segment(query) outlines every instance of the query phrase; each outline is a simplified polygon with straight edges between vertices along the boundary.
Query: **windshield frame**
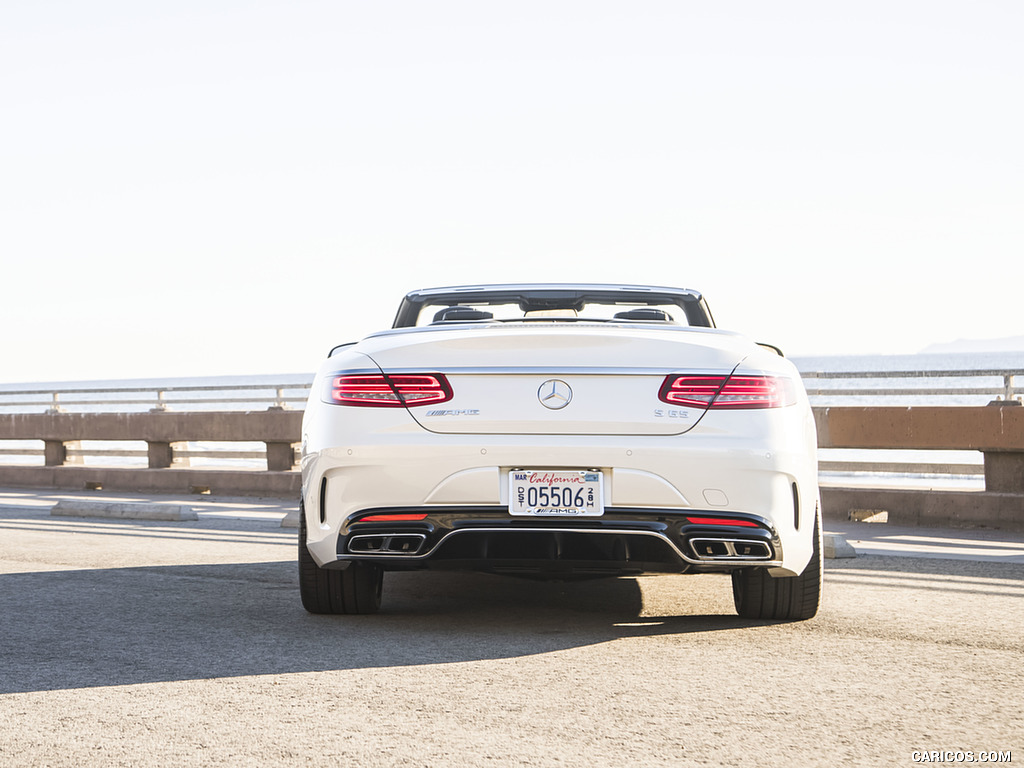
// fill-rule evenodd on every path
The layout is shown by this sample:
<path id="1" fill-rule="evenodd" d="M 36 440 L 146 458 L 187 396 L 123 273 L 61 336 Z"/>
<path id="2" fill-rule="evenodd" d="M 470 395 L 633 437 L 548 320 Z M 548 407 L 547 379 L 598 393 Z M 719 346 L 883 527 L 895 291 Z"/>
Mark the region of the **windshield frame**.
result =
<path id="1" fill-rule="evenodd" d="M 668 287 L 592 284 L 502 284 L 496 285 L 458 286 L 413 291 L 406 295 L 400 304 L 392 328 L 422 327 L 421 316 L 426 309 L 461 306 L 491 306 L 517 304 L 524 313 L 563 310 L 578 310 L 589 304 L 610 305 L 626 305 L 637 307 L 677 306 L 681 309 L 687 325 L 694 327 L 715 328 L 714 320 L 702 295 L 698 291 Z M 620 322 L 634 324 L 638 322 L 665 323 L 657 320 L 622 320 L 610 318 L 551 316 L 498 320 L 486 319 L 442 321 L 448 323 L 575 321 L 594 322 Z"/>

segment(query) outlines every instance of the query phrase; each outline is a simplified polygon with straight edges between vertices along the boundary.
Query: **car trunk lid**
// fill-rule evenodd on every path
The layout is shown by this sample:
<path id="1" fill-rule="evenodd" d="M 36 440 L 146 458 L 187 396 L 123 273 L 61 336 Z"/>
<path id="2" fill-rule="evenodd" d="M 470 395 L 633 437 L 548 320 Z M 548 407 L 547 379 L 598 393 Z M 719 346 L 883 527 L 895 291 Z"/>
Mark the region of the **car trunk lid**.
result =
<path id="1" fill-rule="evenodd" d="M 425 329 L 380 334 L 363 341 L 359 349 L 372 358 L 384 374 L 443 373 L 452 387 L 452 399 L 436 406 L 410 407 L 409 411 L 420 425 L 433 432 L 459 434 L 548 434 L 669 435 L 687 432 L 706 412 L 700 407 L 674 407 L 659 401 L 658 394 L 667 374 L 683 372 L 729 374 L 751 350 L 752 343 L 739 335 L 717 330 L 625 328 L 607 325 L 495 325 L 463 329 Z"/>

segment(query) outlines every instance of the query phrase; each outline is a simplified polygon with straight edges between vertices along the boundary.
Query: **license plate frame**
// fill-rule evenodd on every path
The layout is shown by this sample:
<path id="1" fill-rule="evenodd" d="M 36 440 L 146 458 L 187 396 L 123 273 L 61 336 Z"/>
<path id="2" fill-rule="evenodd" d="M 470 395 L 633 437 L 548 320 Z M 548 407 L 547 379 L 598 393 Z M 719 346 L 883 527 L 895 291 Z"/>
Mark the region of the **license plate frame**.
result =
<path id="1" fill-rule="evenodd" d="M 604 473 L 596 470 L 554 470 L 512 469 L 508 475 L 508 507 L 510 515 L 521 517 L 599 517 L 604 515 Z"/>

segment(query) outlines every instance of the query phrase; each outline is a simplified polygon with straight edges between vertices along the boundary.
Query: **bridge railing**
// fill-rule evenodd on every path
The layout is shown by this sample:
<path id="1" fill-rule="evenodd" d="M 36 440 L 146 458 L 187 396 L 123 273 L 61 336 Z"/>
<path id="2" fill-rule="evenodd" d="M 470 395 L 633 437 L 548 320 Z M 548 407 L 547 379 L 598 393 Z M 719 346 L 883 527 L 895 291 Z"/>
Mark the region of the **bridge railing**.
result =
<path id="1" fill-rule="evenodd" d="M 822 485 L 823 508 L 827 516 L 843 518 L 859 512 L 884 510 L 890 522 L 912 525 L 987 527 L 1024 530 L 1024 409 L 1017 400 L 1003 400 L 984 406 L 911 406 L 828 407 L 815 409 L 818 442 L 822 454 L 834 448 L 870 452 L 905 450 L 927 453 L 952 450 L 980 452 L 982 459 L 983 487 L 968 491 L 940 490 L 927 486 L 908 487 L 897 484 L 886 486 L 871 483 Z"/>
<path id="2" fill-rule="evenodd" d="M 285 410 L 300 414 L 312 385 L 298 376 L 291 379 L 254 383 L 193 384 L 181 383 L 124 386 L 32 387 L 0 388 L 0 419 L 6 415 L 92 413 L 146 413 L 167 414 Z M 884 407 L 898 405 L 980 406 L 992 401 L 1018 402 L 1024 393 L 1024 371 L 1005 369 L 889 371 L 803 371 L 803 380 L 815 407 Z M 981 452 L 963 448 L 927 451 L 894 445 L 866 449 L 822 444 L 819 459 L 824 481 L 834 483 L 957 483 L 965 487 L 980 487 L 986 470 Z M 235 438 L 175 440 L 175 464 L 256 470 L 266 465 L 266 450 L 261 441 L 238 442 Z M 148 467 L 150 448 L 138 438 L 121 439 L 88 437 L 64 442 L 64 461 L 81 465 L 117 464 L 132 467 Z M 10 434 L 0 434 L 0 464 L 45 465 L 53 449 L 36 435 L 15 438 Z"/>
<path id="3" fill-rule="evenodd" d="M 1024 370 L 988 369 L 931 370 L 833 371 L 802 371 L 802 377 L 811 402 L 817 407 L 857 407 L 984 406 L 991 402 L 1015 403 L 1024 396 Z M 923 450 L 895 444 L 870 450 L 855 447 L 820 444 L 819 465 L 823 481 L 835 484 L 935 484 L 945 487 L 981 488 L 985 469 L 981 453 L 960 447 L 947 450 Z"/>
<path id="4" fill-rule="evenodd" d="M 141 413 L 36 413 L 0 414 L 0 441 L 30 441 L 42 444 L 42 464 L 22 465 L 0 461 L 0 486 L 243 495 L 298 496 L 301 484 L 296 465 L 297 443 L 301 435 L 302 411 L 281 408 L 246 412 L 178 412 L 154 410 Z M 895 509 L 892 520 L 910 524 L 977 525 L 1024 529 L 1024 407 L 1004 401 L 996 406 L 844 406 L 814 408 L 818 442 L 824 452 L 834 449 L 872 452 L 888 450 L 979 452 L 985 488 L 969 493 L 822 484 L 823 508 L 827 516 L 843 516 L 855 509 Z M 191 446 L 206 442 L 227 445 L 261 444 L 261 466 L 243 469 L 222 469 L 194 466 Z M 82 446 L 92 440 L 101 444 L 136 443 L 145 447 L 132 453 L 142 467 L 104 466 L 84 462 Z"/>
<path id="5" fill-rule="evenodd" d="M 289 495 L 298 493 L 297 448 L 301 435 L 302 411 L 274 408 L 261 411 L 235 412 L 178 412 L 154 410 L 140 413 L 63 413 L 59 412 L 0 414 L 0 442 L 13 441 L 41 444 L 42 463 L 0 462 L 0 485 L 12 487 L 101 488 L 137 491 L 204 492 L 250 495 Z M 232 458 L 259 459 L 243 467 L 197 467 L 192 464 L 193 458 L 217 453 Z M 218 452 L 195 450 L 190 446 L 205 444 L 221 446 Z M 138 459 L 142 466 L 124 466 L 124 458 Z M 102 460 L 96 463 L 85 462 L 86 455 L 97 456 Z M 120 465 L 110 466 L 110 457 L 122 459 Z M 38 449 L 33 449 L 34 458 L 39 456 Z"/>

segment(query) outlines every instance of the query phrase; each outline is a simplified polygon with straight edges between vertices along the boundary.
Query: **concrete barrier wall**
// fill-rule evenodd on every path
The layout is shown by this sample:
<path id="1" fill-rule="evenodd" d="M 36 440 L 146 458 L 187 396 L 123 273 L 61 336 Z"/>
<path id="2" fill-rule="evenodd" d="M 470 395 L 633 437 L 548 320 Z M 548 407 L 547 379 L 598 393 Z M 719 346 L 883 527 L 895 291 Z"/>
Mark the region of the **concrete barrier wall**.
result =
<path id="1" fill-rule="evenodd" d="M 0 485 L 15 487 L 47 487 L 73 489 L 94 488 L 128 491 L 273 496 L 298 496 L 301 481 L 295 467 L 295 447 L 300 439 L 302 412 L 279 409 L 255 412 L 214 412 L 86 413 L 0 414 L 0 439 L 44 441 L 44 466 L 0 466 Z M 230 442 L 264 442 L 266 450 L 266 471 L 206 469 L 193 468 L 175 457 L 189 441 Z M 143 441 L 147 443 L 148 467 L 144 469 L 93 467 L 69 462 L 69 449 L 84 440 Z"/>
<path id="2" fill-rule="evenodd" d="M 819 448 L 907 449 L 965 449 L 998 452 L 1024 452 L 1024 406 L 1002 403 L 978 407 L 951 406 L 877 407 L 849 407 L 815 408 Z"/>
<path id="3" fill-rule="evenodd" d="M 46 441 L 106 440 L 134 440 L 172 442 L 193 440 L 230 441 L 299 442 L 303 412 L 286 410 L 269 410 L 253 412 L 174 412 L 170 411 L 141 413 L 66 413 L 0 414 L 0 439 L 40 439 Z"/>
<path id="4" fill-rule="evenodd" d="M 985 472 L 985 491 L 999 493 L 1024 494 L 1024 408 L 1014 401 L 1001 401 L 988 406 L 976 407 L 848 407 L 815 409 L 819 448 L 945 450 L 977 450 L 983 453 Z"/>
<path id="5" fill-rule="evenodd" d="M 977 407 L 846 407 L 815 409 L 819 448 L 943 450 L 979 450 L 984 456 L 985 490 L 974 492 L 937 491 L 884 488 L 823 488 L 821 493 L 825 517 L 845 519 L 855 510 L 886 510 L 890 523 L 906 525 L 930 525 L 960 527 L 988 527 L 1024 531 L 1024 408 L 1012 401 L 1004 401 L 987 406 Z"/>

